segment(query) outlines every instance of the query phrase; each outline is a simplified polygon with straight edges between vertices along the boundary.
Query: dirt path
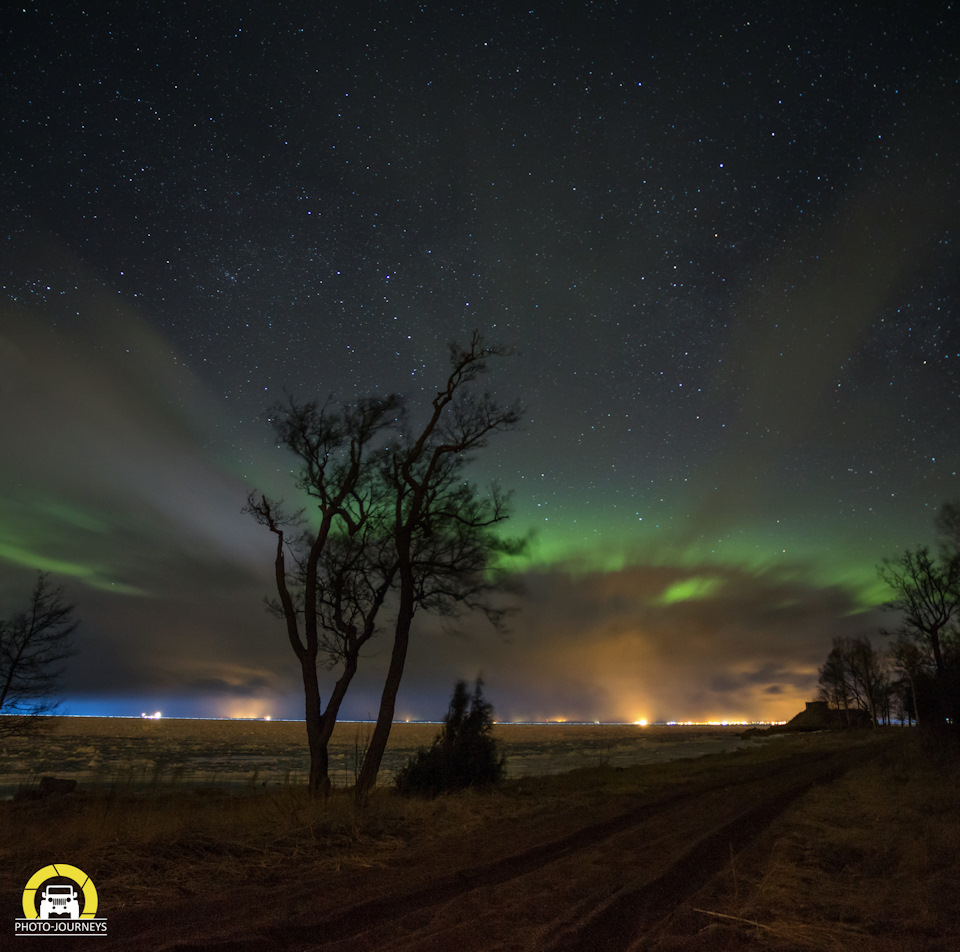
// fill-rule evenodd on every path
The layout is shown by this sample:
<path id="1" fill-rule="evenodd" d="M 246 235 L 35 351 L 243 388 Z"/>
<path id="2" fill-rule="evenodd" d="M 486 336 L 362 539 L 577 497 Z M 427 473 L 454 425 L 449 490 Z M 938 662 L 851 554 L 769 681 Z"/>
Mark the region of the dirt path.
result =
<path id="1" fill-rule="evenodd" d="M 835 779 L 865 754 L 848 749 L 839 753 L 809 752 L 757 763 L 722 766 L 694 774 L 690 783 L 647 796 L 639 793 L 592 803 L 593 816 L 561 810 L 535 821 L 507 824 L 461 836 L 447 834 L 377 864 L 343 870 L 335 877 L 296 867 L 267 891 L 262 884 L 197 901 L 131 911 L 110 918 L 109 949 L 218 950 L 308 950 L 348 952 L 370 949 L 408 950 L 543 949 L 553 952 L 643 949 L 662 921 L 730 862 L 733 854 L 764 831 L 779 814 L 814 785 Z"/>
<path id="2" fill-rule="evenodd" d="M 785 810 L 816 784 L 834 781 L 853 766 L 854 760 L 847 753 L 816 760 L 788 776 L 781 774 L 756 781 L 740 790 L 736 799 L 742 804 L 740 811 L 726 817 L 711 810 L 711 828 L 689 845 L 685 836 L 680 836 L 668 865 L 658 874 L 640 876 L 637 881 L 616 891 L 608 901 L 591 911 L 589 915 L 566 930 L 549 948 L 549 952 L 581 952 L 585 950 L 642 950 L 656 929 L 673 911 L 693 897 L 700 887 L 729 864 L 733 855 L 758 836 Z"/>

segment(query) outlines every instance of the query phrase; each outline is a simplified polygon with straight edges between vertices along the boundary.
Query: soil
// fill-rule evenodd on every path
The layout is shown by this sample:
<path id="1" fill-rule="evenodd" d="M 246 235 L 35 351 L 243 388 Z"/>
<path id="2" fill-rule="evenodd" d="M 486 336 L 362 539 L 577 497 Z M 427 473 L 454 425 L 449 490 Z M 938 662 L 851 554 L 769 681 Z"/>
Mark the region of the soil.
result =
<path id="1" fill-rule="evenodd" d="M 843 819 L 835 832 L 825 833 L 831 812 L 884 783 L 917 781 L 918 754 L 904 754 L 907 731 L 875 731 L 862 734 L 772 741 L 765 752 L 725 754 L 655 767 L 602 768 L 561 777 L 515 781 L 502 793 L 464 796 L 448 816 L 408 838 L 318 848 L 315 856 L 300 855 L 286 866 L 249 867 L 247 877 L 186 884 L 187 899 L 172 888 L 108 913 L 109 935 L 96 941 L 98 950 L 193 950 L 337 950 L 542 950 L 560 952 L 690 949 L 960 949 L 960 915 L 949 901 L 930 903 L 924 920 L 905 925 L 888 946 L 891 909 L 857 919 L 856 897 L 832 919 L 824 909 L 851 867 L 825 871 L 825 860 L 806 857 L 807 874 L 796 857 L 782 868 L 785 838 L 810 836 L 805 826 L 822 813 L 817 841 L 801 844 L 817 850 L 844 836 Z M 796 895 L 771 905 L 769 898 L 778 875 Z M 943 810 L 950 837 L 960 830 L 953 802 Z M 894 876 L 898 857 L 887 856 L 879 876 Z M 59 949 L 90 940 L 60 938 Z M 931 768 L 939 779 L 954 767 Z M 806 883 L 799 896 L 790 876 Z M 846 830 L 864 818 L 860 807 Z M 869 822 L 859 838 L 871 838 Z"/>

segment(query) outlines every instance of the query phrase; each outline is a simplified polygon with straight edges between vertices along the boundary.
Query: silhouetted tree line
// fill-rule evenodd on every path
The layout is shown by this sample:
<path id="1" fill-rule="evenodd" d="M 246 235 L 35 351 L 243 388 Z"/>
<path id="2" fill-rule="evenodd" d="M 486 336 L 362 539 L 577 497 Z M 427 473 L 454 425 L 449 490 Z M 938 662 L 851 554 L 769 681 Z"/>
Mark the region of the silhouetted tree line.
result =
<path id="1" fill-rule="evenodd" d="M 927 726 L 960 725 L 960 503 L 945 503 L 936 518 L 938 541 L 936 553 L 928 545 L 906 550 L 896 557 L 883 560 L 877 572 L 893 596 L 883 607 L 897 616 L 897 626 L 880 632 L 894 641 L 884 649 L 875 649 L 868 639 L 836 639 L 819 676 L 819 696 L 844 716 L 853 711 L 866 713 L 873 724 L 888 724 L 894 720 Z"/>

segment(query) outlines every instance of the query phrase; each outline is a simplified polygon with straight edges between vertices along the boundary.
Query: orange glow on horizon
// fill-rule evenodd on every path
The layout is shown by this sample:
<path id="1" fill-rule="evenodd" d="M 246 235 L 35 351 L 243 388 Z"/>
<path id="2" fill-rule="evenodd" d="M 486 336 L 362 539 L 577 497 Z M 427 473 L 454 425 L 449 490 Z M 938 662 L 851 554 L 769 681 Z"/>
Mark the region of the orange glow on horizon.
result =
<path id="1" fill-rule="evenodd" d="M 220 716 L 229 719 L 260 720 L 268 721 L 272 719 L 272 715 L 268 713 L 271 705 L 266 702 L 253 700 L 248 702 L 231 704 Z"/>

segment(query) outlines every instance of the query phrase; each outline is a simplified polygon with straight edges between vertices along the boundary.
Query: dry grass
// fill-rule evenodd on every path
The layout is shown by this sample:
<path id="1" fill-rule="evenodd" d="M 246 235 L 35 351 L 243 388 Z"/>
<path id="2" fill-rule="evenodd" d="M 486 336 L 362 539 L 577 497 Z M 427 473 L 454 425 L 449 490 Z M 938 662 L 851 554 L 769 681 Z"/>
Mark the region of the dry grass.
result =
<path id="1" fill-rule="evenodd" d="M 429 851 L 432 840 L 454 832 L 463 838 L 482 831 L 489 823 L 551 810 L 551 799 L 519 797 L 512 787 L 502 793 L 464 792 L 431 800 L 399 798 L 390 787 L 375 790 L 360 808 L 349 790 L 335 790 L 327 801 L 310 799 L 303 786 L 260 787 L 252 782 L 245 792 L 167 783 L 150 786 L 117 784 L 38 801 L 0 802 L 0 829 L 17 829 L 17 836 L 0 838 L 0 904 L 7 896 L 18 896 L 27 876 L 53 861 L 69 862 L 96 873 L 98 887 L 114 907 L 156 903 L 204 893 L 212 882 L 227 890 L 254 881 L 266 888 L 285 879 L 297 866 L 307 866 L 315 873 L 380 866 L 416 847 Z"/>
<path id="2" fill-rule="evenodd" d="M 0 827 L 19 830 L 19 836 L 4 839 L 0 851 L 0 891 L 21 890 L 23 875 L 61 857 L 83 857 L 83 864 L 98 871 L 98 885 L 115 897 L 124 896 L 127 905 L 192 894 L 188 883 L 235 885 L 254 877 L 263 884 L 282 877 L 290 867 L 308 857 L 313 868 L 379 862 L 435 820 L 429 814 L 443 812 L 444 805 L 401 800 L 379 791 L 361 813 L 346 793 L 336 794 L 325 802 L 311 801 L 301 788 L 287 787 L 272 791 L 233 795 L 213 789 L 157 790 L 134 793 L 87 793 L 38 801 L 0 804 Z"/>
<path id="3" fill-rule="evenodd" d="M 920 743 L 918 737 L 903 737 L 904 742 L 885 746 L 872 761 L 854 770 L 836 783 L 816 787 L 769 829 L 763 838 L 741 856 L 731 857 L 729 868 L 698 896 L 695 904 L 671 922 L 672 938 L 664 938 L 657 948 L 809 950 L 813 952 L 841 949 L 847 952 L 935 952 L 960 949 L 960 803 L 960 761 L 955 754 Z"/>
<path id="4" fill-rule="evenodd" d="M 850 741 L 801 737 L 774 741 L 764 748 L 696 760 L 625 769 L 600 766 L 551 777 L 523 778 L 490 795 L 467 792 L 430 801 L 401 799 L 387 789 L 377 790 L 360 810 L 347 791 L 338 791 L 326 802 L 311 801 L 301 787 L 254 787 L 242 794 L 185 786 L 136 790 L 122 785 L 41 801 L 0 803 L 0 829 L 18 831 L 0 839 L 0 908 L 16 908 L 26 877 L 51 862 L 70 862 L 91 872 L 113 911 L 203 896 L 215 882 L 223 889 L 286 887 L 295 870 L 322 877 L 334 872 L 357 884 L 375 866 L 400 890 L 414 863 L 437 871 L 451 840 L 502 849 L 491 830 L 516 853 L 528 843 L 679 793 L 690 794 L 717 781 L 724 771 Z M 875 745 L 876 756 L 836 782 L 815 787 L 739 855 L 668 922 L 651 949 L 744 949 L 944 952 L 960 948 L 960 810 L 960 758 L 924 746 L 916 734 L 905 731 L 893 741 Z"/>

